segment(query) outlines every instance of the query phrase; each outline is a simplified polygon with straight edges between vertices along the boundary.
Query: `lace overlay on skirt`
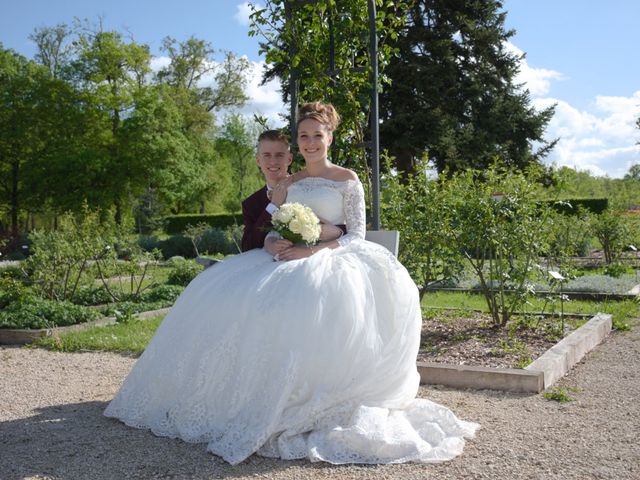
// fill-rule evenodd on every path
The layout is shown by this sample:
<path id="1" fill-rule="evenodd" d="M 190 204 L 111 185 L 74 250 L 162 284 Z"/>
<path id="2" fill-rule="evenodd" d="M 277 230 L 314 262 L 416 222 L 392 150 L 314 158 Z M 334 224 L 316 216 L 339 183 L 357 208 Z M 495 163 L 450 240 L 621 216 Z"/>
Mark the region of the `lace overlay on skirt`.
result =
<path id="1" fill-rule="evenodd" d="M 189 442 L 206 443 L 208 450 L 235 465 L 254 453 L 286 459 L 306 458 L 334 463 L 440 462 L 461 454 L 465 439 L 473 436 L 479 425 L 458 419 L 448 408 L 415 396 L 420 382 L 415 363 L 420 340 L 421 318 L 417 288 L 404 268 L 387 250 L 353 235 L 345 245 L 333 250 L 324 249 L 306 259 L 277 263 L 264 250 L 254 250 L 227 259 L 203 272 L 185 289 L 104 413 L 134 427 L 150 429 L 155 435 L 179 438 Z M 312 195 L 319 198 L 326 195 L 315 188 L 328 188 L 325 182 L 310 182 Z M 336 186 L 329 185 L 331 202 L 342 202 L 343 194 L 335 195 Z M 335 212 L 345 211 L 344 203 L 335 205 Z"/>

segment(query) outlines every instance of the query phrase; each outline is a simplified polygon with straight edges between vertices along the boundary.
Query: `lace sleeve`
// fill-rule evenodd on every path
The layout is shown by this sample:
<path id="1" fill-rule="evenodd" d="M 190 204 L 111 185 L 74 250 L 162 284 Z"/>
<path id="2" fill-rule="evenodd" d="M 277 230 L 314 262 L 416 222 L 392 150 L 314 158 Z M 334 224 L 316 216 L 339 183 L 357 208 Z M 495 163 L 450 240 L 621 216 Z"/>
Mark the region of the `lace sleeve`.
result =
<path id="1" fill-rule="evenodd" d="M 358 181 L 348 181 L 345 189 L 343 193 L 343 206 L 347 233 L 337 240 L 340 246 L 345 246 L 353 240 L 358 238 L 364 240 L 366 228 L 364 191 L 362 184 Z"/>

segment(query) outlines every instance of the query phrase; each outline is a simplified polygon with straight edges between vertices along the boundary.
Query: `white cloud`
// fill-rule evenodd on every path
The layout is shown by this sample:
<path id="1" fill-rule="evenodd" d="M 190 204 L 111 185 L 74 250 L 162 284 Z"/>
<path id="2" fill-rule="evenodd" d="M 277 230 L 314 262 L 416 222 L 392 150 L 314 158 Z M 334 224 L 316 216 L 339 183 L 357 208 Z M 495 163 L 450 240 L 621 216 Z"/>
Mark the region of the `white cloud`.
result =
<path id="1" fill-rule="evenodd" d="M 160 57 L 152 57 L 150 64 L 151 69 L 153 72 L 157 72 L 161 69 L 166 67 L 170 65 L 171 61 L 172 60 L 168 57 L 164 56 Z"/>
<path id="2" fill-rule="evenodd" d="M 520 60 L 520 68 L 519 72 L 516 76 L 515 81 L 518 84 L 523 84 L 530 92 L 533 96 L 547 95 L 550 90 L 552 80 L 562 80 L 566 78 L 562 73 L 552 70 L 541 68 L 536 68 L 529 66 L 526 57 Z M 520 57 L 525 53 L 513 44 L 509 42 L 505 42 L 505 48 L 511 53 Z"/>
<path id="3" fill-rule="evenodd" d="M 640 161 L 640 145 L 636 144 L 640 135 L 634 124 L 640 115 L 640 90 L 629 97 L 616 97 L 598 96 L 593 103 L 593 111 L 580 111 L 564 101 L 550 98 L 534 99 L 533 103 L 539 110 L 556 102 L 556 113 L 547 126 L 546 138 L 550 140 L 559 137 L 559 142 L 546 160 L 559 166 L 567 166 L 580 170 L 588 170 L 597 175 L 607 175 L 614 178 L 621 178 L 628 170 L 629 166 Z"/>
<path id="4" fill-rule="evenodd" d="M 574 107 L 566 101 L 548 96 L 554 81 L 561 81 L 566 79 L 563 73 L 543 68 L 532 68 L 525 59 L 521 60 L 519 74 L 516 79 L 516 83 L 522 83 L 524 88 L 528 89 L 532 97 L 532 104 L 536 109 L 541 110 L 555 104 L 555 113 L 547 127 L 545 136 L 547 140 L 560 139 L 545 161 L 558 166 L 567 166 L 580 170 L 587 170 L 596 175 L 607 175 L 614 178 L 622 177 L 632 164 L 640 162 L 640 145 L 636 145 L 640 138 L 640 132 L 635 124 L 640 114 L 640 90 L 627 97 L 600 95 L 596 96 L 586 109 L 582 110 Z M 522 55 L 523 51 L 507 41 L 504 48 L 516 55 Z"/>
<path id="5" fill-rule="evenodd" d="M 236 13 L 233 18 L 242 26 L 249 26 L 250 22 L 250 15 L 252 12 L 252 8 L 250 2 L 244 2 L 236 6 Z"/>
<path id="6" fill-rule="evenodd" d="M 255 114 L 269 118 L 269 126 L 276 128 L 282 127 L 285 124 L 279 115 L 287 112 L 287 106 L 283 104 L 280 83 L 277 79 L 273 79 L 264 85 L 260 85 L 264 69 L 266 65 L 264 61 L 258 62 L 250 62 L 252 66 L 249 76 L 246 93 L 250 100 L 247 103 L 241 110 L 242 113 L 251 117 Z"/>

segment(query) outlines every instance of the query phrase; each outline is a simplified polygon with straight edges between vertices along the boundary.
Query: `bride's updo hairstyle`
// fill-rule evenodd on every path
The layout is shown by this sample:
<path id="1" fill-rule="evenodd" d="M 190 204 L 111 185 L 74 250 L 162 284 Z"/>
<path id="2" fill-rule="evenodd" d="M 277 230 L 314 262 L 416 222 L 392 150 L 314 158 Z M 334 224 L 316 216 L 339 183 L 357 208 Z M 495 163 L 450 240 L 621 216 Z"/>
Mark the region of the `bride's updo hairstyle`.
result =
<path id="1" fill-rule="evenodd" d="M 337 128 L 340 122 L 340 117 L 333 105 L 317 101 L 315 102 L 309 102 L 302 105 L 298 110 L 297 126 L 299 126 L 301 122 L 307 119 L 313 119 L 323 124 L 332 132 Z"/>

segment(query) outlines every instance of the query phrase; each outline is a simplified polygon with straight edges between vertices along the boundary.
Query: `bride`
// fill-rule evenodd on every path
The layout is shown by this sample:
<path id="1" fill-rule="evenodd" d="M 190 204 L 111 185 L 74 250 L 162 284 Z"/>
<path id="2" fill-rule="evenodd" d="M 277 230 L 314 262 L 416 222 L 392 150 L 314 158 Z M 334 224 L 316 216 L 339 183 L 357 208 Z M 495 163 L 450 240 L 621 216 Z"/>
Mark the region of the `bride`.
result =
<path id="1" fill-rule="evenodd" d="M 197 276 L 176 302 L 104 413 L 134 427 L 150 429 L 156 435 L 179 438 L 189 442 L 207 442 L 208 450 L 235 465 L 255 453 L 263 456 L 343 463 L 441 462 L 461 454 L 465 438 L 472 438 L 479 425 L 458 419 L 449 409 L 425 399 L 415 399 L 420 380 L 415 363 L 420 340 L 421 318 L 417 288 L 404 268 L 384 247 L 365 241 L 365 212 L 363 188 L 354 172 L 332 164 L 326 156 L 340 117 L 331 105 L 315 102 L 300 107 L 297 142 L 307 165 L 299 180 L 288 186 L 287 201 L 307 204 L 319 217 L 334 224 L 346 224 L 347 233 L 341 238 L 309 247 L 295 245 L 272 232 L 267 236 L 264 249 L 256 249 L 227 259 Z"/>

